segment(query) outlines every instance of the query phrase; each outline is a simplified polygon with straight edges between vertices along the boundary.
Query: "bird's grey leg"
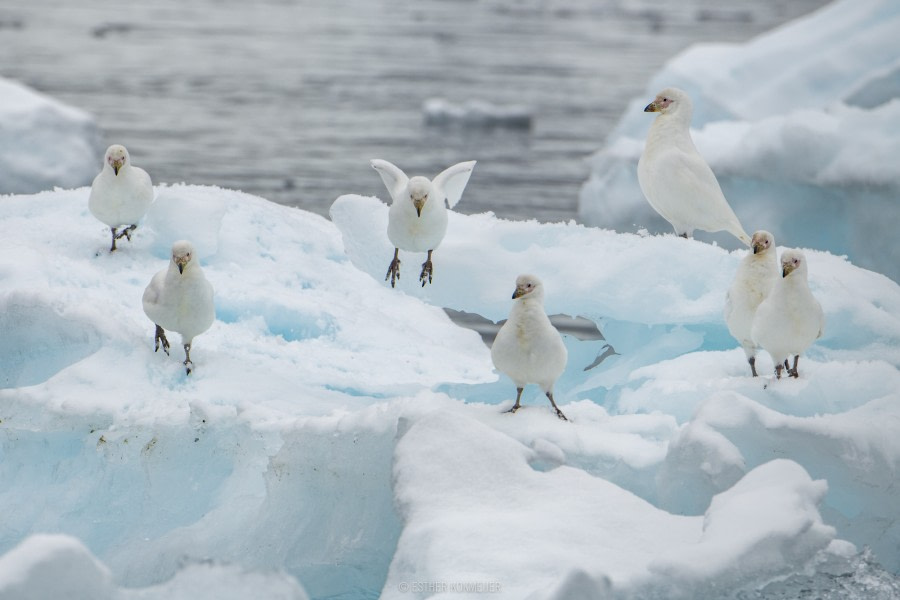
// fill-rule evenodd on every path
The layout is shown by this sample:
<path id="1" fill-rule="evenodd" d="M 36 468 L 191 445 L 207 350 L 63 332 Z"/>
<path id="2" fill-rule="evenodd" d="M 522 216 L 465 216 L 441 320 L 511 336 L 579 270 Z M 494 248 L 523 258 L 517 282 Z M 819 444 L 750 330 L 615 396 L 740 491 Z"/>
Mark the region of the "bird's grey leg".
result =
<path id="1" fill-rule="evenodd" d="M 167 355 L 169 355 L 169 349 L 170 345 L 167 339 L 163 328 L 156 324 L 155 337 L 155 347 L 154 351 L 157 352 L 161 345 Z"/>
<path id="2" fill-rule="evenodd" d="M 776 378 L 779 379 L 781 378 L 781 374 L 784 367 L 783 365 L 779 363 L 775 367 L 776 374 Z"/>
<path id="3" fill-rule="evenodd" d="M 753 378 L 758 376 L 758 374 L 755 367 L 755 357 L 749 357 L 748 361 L 751 367 L 752 374 Z"/>
<path id="4" fill-rule="evenodd" d="M 131 236 L 132 232 L 136 229 L 137 225 L 136 224 L 132 224 L 122 230 L 118 235 L 114 234 L 115 239 L 120 239 L 125 236 L 131 242 Z"/>
<path id="5" fill-rule="evenodd" d="M 795 378 L 799 378 L 798 370 L 797 370 L 799 358 L 799 354 L 794 356 L 793 368 L 789 370 L 789 375 Z"/>
<path id="6" fill-rule="evenodd" d="M 567 417 L 565 416 L 555 403 L 552 392 L 548 391 L 546 394 L 556 412 L 557 415 L 561 420 L 568 421 Z"/>
<path id="7" fill-rule="evenodd" d="M 395 280 L 398 280 L 400 277 L 400 271 L 399 269 L 401 261 L 400 261 L 398 256 L 399 252 L 399 248 L 395 248 L 394 256 L 385 277 L 385 282 L 390 278 L 392 288 L 395 287 Z"/>
<path id="8" fill-rule="evenodd" d="M 515 405 L 510 409 L 505 412 L 515 413 L 521 406 L 520 403 L 520 399 L 523 391 L 523 387 L 517 387 L 517 395 Z"/>
<path id="9" fill-rule="evenodd" d="M 116 240 L 118 239 L 117 234 L 117 228 L 115 227 L 110 227 L 112 234 L 112 242 L 110 250 L 110 253 L 115 252 L 117 248 L 116 245 Z"/>
<path id="10" fill-rule="evenodd" d="M 433 267 L 431 259 L 433 250 L 432 250 L 428 250 L 427 259 L 422 265 L 422 270 L 419 279 L 423 288 L 426 283 L 426 277 L 427 279 L 427 283 L 432 283 Z"/>
<path id="11" fill-rule="evenodd" d="M 186 356 L 185 360 L 183 364 L 185 365 L 186 369 L 186 374 L 189 375 L 191 374 L 193 368 L 193 364 L 190 358 L 190 354 L 191 344 L 184 344 L 185 356 Z"/>

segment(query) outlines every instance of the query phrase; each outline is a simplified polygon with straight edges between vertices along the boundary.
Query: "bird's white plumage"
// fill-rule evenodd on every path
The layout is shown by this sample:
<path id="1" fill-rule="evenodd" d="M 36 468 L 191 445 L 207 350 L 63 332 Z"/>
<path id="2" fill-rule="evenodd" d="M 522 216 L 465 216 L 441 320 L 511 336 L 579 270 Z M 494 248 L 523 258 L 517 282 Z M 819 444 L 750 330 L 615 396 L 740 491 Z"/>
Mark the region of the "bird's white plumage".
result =
<path id="1" fill-rule="evenodd" d="M 751 252 L 743 258 L 737 269 L 734 280 L 727 293 L 724 314 L 727 325 L 730 333 L 741 345 L 748 359 L 755 358 L 757 346 L 752 340 L 751 327 L 759 304 L 766 298 L 779 275 L 779 271 L 774 236 L 766 231 L 757 231 L 753 235 L 751 243 Z"/>
<path id="2" fill-rule="evenodd" d="M 453 207 L 459 201 L 476 162 L 470 161 L 459 163 L 448 168 L 430 181 L 423 177 L 408 178 L 403 171 L 388 161 L 375 159 L 370 163 L 380 175 L 392 198 L 392 203 L 389 212 L 388 237 L 395 248 L 413 252 L 423 252 L 437 248 L 445 236 L 447 225 L 447 205 Z M 423 194 L 427 198 L 421 208 L 421 215 L 418 214 L 412 197 L 422 198 Z"/>
<path id="3" fill-rule="evenodd" d="M 214 296 L 213 288 L 205 276 L 195 256 L 190 242 L 180 241 L 173 244 L 172 255 L 168 268 L 160 271 L 153 276 L 143 295 L 143 308 L 146 315 L 157 325 L 166 330 L 176 331 L 181 334 L 184 344 L 191 344 L 194 337 L 208 330 L 215 319 Z M 181 273 L 175 260 L 186 256 L 187 260 Z"/>
<path id="4" fill-rule="evenodd" d="M 767 350 L 777 368 L 790 356 L 800 356 L 824 331 L 824 314 L 821 306 L 812 294 L 808 285 L 808 272 L 805 255 L 798 250 L 784 250 L 781 259 L 782 277 L 777 277 L 771 291 L 758 307 L 751 328 L 751 336 L 755 344 Z"/>
<path id="5" fill-rule="evenodd" d="M 555 382 L 565 369 L 567 361 L 567 350 L 560 334 L 553 326 L 547 316 L 543 305 L 544 289 L 539 279 L 531 274 L 517 277 L 517 294 L 521 290 L 527 290 L 514 301 L 508 319 L 499 330 L 491 349 L 491 356 L 495 367 L 512 379 L 518 389 L 535 382 L 546 393 L 552 391 Z"/>
<path id="6" fill-rule="evenodd" d="M 115 228 L 125 225 L 137 224 L 144 216 L 153 200 L 153 189 L 150 176 L 142 169 L 131 164 L 130 156 L 124 146 L 116 144 L 111 146 L 106 150 L 103 168 L 93 181 L 89 198 L 89 209 L 96 218 L 110 227 Z M 120 163 L 117 174 L 113 165 Z"/>
<path id="7" fill-rule="evenodd" d="M 692 114 L 692 104 L 689 96 L 681 90 L 669 88 L 660 93 L 644 111 L 660 113 L 652 123 L 638 166 L 638 180 L 642 191 L 651 206 L 674 227 L 676 234 L 690 237 L 695 229 L 713 232 L 726 230 L 749 246 L 750 240 L 724 196 L 713 172 L 694 146 L 689 130 Z"/>

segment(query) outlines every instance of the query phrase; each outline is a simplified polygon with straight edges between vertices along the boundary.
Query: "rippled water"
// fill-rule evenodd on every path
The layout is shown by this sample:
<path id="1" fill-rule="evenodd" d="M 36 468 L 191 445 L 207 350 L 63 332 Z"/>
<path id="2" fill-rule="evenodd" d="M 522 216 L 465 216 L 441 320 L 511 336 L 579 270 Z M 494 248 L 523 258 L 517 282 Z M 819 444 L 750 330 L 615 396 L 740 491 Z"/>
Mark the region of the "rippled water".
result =
<path id="1" fill-rule="evenodd" d="M 324 214 L 334 199 L 343 192 L 386 196 L 380 180 L 367 164 L 373 156 L 393 161 L 409 173 L 432 175 L 460 159 L 480 161 L 459 210 L 466 212 L 492 210 L 503 217 L 551 219 L 575 218 L 578 189 L 587 176 L 586 156 L 598 148 L 631 97 L 642 92 L 647 80 L 669 57 L 695 41 L 740 41 L 823 4 L 825 0 L 683 0 L 676 2 L 657 0 L 331 0 L 323 3 L 294 0 L 159 0 L 149 3 L 50 0 L 5 0 L 0 6 L 0 46 L 5 50 L 0 72 L 96 114 L 109 142 L 123 142 L 156 182 L 192 182 L 232 187 Z M 456 103 L 476 99 L 502 105 L 525 104 L 535 116 L 530 129 L 425 126 L 421 107 L 434 96 Z"/>

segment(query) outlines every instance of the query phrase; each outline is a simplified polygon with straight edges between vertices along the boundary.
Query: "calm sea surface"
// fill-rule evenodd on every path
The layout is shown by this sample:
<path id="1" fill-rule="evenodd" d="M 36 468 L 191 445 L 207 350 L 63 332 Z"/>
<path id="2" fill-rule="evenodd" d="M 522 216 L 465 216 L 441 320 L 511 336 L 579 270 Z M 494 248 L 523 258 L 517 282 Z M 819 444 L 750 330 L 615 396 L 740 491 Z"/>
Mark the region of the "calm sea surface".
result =
<path id="1" fill-rule="evenodd" d="M 741 41 L 824 4 L 823 0 L 679 0 L 540 1 L 536 0 L 258 0 L 159 0 L 144 3 L 83 0 L 5 0 L 0 6 L 0 75 L 20 81 L 96 115 L 108 143 L 123 143 L 156 182 L 217 184 L 324 214 L 336 196 L 350 192 L 387 198 L 380 179 L 367 163 L 370 158 L 390 159 L 409 174 L 433 175 L 456 161 L 475 159 L 480 161 L 458 210 L 471 213 L 491 210 L 503 217 L 551 220 L 575 218 L 578 189 L 589 173 L 585 158 L 599 147 L 631 97 L 642 92 L 649 77 L 670 57 L 696 41 Z M 469 100 L 529 107 L 534 117 L 530 129 L 425 125 L 421 106 L 432 97 L 459 104 Z"/>

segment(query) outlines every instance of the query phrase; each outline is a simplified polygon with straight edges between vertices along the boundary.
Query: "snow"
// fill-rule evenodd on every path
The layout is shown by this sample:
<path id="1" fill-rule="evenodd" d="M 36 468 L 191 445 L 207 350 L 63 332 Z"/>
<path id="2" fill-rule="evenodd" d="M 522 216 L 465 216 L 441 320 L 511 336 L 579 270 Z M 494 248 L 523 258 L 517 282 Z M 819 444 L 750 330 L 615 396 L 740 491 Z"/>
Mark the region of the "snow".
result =
<path id="1" fill-rule="evenodd" d="M 19 83 L 0 78 L 0 177 L 0 194 L 37 192 L 55 187 L 74 187 L 89 184 L 103 165 L 100 130 L 94 119 L 86 113 L 43 95 Z"/>
<path id="2" fill-rule="evenodd" d="M 635 170 L 652 119 L 641 111 L 660 88 L 674 86 L 688 91 L 694 103 L 693 136 L 697 148 L 715 172 L 732 207 L 747 230 L 771 230 L 779 244 L 827 249 L 836 254 L 847 254 L 853 262 L 900 280 L 900 248 L 891 240 L 900 223 L 896 200 L 900 191 L 900 174 L 893 159 L 900 150 L 900 90 L 896 84 L 900 70 L 900 40 L 895 33 L 900 25 L 900 6 L 890 0 L 838 0 L 822 9 L 742 44 L 697 44 L 672 59 L 647 84 L 644 95 L 634 98 L 603 148 L 591 159 L 592 174 L 580 193 L 579 214 L 586 223 L 626 231 L 642 226 L 654 232 L 668 232 L 667 226 L 645 202 L 638 186 Z M 729 247 L 738 247 L 725 236 L 700 234 L 701 239 L 714 239 Z"/>
<path id="3" fill-rule="evenodd" d="M 755 593 L 812 575 L 824 590 L 838 571 L 853 593 L 892 592 L 896 581 L 878 565 L 900 569 L 893 482 L 900 458 L 895 432 L 900 424 L 900 286 L 828 252 L 808 249 L 810 287 L 822 301 L 829 327 L 803 358 L 800 380 L 747 377 L 744 355 L 721 318 L 725 293 L 743 253 L 673 236 L 643 236 L 562 223 L 517 222 L 451 212 L 446 239 L 435 253 L 435 282 L 423 288 L 404 278 L 393 291 L 383 278 L 393 250 L 386 236 L 388 206 L 375 197 L 343 196 L 333 204 L 330 220 L 228 189 L 160 184 L 154 204 L 128 246 L 110 255 L 106 230 L 87 211 L 88 187 L 4 198 L 0 210 L 4 233 L 0 246 L 0 508 L 14 517 L 0 531 L 0 582 L 40 593 L 39 582 L 64 576 L 71 563 L 98 594 L 191 598 L 191 589 L 221 581 L 223 590 L 270 590 L 273 597 L 397 598 L 463 595 L 473 585 L 499 598 L 696 597 L 722 589 Z M 557 420 L 536 389 L 525 390 L 522 410 L 510 416 L 515 386 L 492 370 L 489 350 L 475 332 L 455 325 L 440 307 L 481 314 L 497 322 L 510 311 L 510 282 L 527 270 L 543 278 L 547 313 L 585 316 L 597 323 L 604 336 L 565 337 L 570 362 L 556 386 L 556 398 L 571 422 Z M 192 238 L 205 273 L 216 289 L 217 322 L 193 344 L 194 373 L 186 375 L 180 361 L 153 351 L 153 325 L 142 313 L 140 295 L 151 275 L 165 265 L 174 239 Z M 19 565 L 25 559 L 45 573 L 23 581 Z M 586 370 L 610 345 L 616 352 Z M 425 256 L 400 252 L 409 266 Z M 764 355 L 759 372 L 773 372 Z"/>
<path id="4" fill-rule="evenodd" d="M 75 600 L 189 600 L 205 597 L 213 597 L 224 600 L 239 600 L 251 597 L 264 597 L 276 600 L 308 600 L 308 596 L 295 580 L 283 574 L 275 573 L 246 573 L 232 566 L 198 562 L 184 565 L 170 581 L 142 589 L 117 588 L 113 583 L 109 570 L 95 558 L 83 544 L 71 536 L 38 534 L 31 536 L 0 558 L 0 600 L 46 600 L 52 598 L 64 598 Z"/>

